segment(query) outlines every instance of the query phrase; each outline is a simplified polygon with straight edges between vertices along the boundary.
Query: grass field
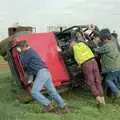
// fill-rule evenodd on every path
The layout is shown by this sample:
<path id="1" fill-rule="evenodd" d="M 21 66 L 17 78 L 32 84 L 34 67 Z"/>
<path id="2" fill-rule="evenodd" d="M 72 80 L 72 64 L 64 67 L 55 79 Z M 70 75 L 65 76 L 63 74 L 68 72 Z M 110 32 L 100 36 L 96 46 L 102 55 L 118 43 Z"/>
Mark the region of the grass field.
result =
<path id="1" fill-rule="evenodd" d="M 62 94 L 63 97 L 68 105 L 70 105 L 73 107 L 73 111 L 70 113 L 62 115 L 60 115 L 49 113 L 44 114 L 40 113 L 41 106 L 35 102 L 34 103 L 24 104 L 17 100 L 14 93 L 11 90 L 11 86 L 10 82 L 11 80 L 10 73 L 8 67 L 2 67 L 4 66 L 0 67 L 0 120 L 120 120 L 120 106 L 116 104 L 106 104 L 103 108 L 99 109 L 98 109 L 94 103 L 96 101 L 86 92 L 82 92 L 79 88 Z"/>
<path id="2" fill-rule="evenodd" d="M 0 56 L 0 62 L 4 61 L 3 60 L 3 57 Z"/>

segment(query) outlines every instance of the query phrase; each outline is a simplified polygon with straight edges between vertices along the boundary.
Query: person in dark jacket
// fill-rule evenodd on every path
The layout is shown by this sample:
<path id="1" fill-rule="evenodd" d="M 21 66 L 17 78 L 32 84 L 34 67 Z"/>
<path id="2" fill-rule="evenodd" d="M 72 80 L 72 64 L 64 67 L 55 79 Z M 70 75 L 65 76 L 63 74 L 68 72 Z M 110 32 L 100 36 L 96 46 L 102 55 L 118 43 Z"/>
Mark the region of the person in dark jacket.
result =
<path id="1" fill-rule="evenodd" d="M 21 61 L 24 67 L 29 75 L 34 75 L 36 76 L 34 81 L 33 84 L 31 91 L 31 93 L 32 97 L 44 106 L 43 111 L 44 112 L 50 112 L 55 111 L 55 110 L 51 103 L 49 99 L 48 99 L 40 92 L 43 88 L 44 86 L 48 92 L 49 95 L 55 100 L 58 105 L 61 111 L 62 110 L 66 112 L 67 112 L 67 109 L 65 105 L 64 101 L 61 96 L 60 96 L 56 90 L 52 81 L 51 75 L 46 64 L 45 63 L 35 50 L 31 48 L 25 40 L 23 41 L 19 41 L 17 44 L 17 49 L 18 47 L 20 52 L 21 50 Z"/>

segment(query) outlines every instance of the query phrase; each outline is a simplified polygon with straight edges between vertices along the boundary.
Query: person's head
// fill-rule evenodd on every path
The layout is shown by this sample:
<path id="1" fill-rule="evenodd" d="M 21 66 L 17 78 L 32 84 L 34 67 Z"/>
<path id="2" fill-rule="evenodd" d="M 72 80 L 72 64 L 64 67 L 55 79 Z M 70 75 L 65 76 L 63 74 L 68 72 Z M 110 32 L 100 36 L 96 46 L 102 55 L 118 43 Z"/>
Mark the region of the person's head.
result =
<path id="1" fill-rule="evenodd" d="M 111 35 L 110 30 L 106 28 L 107 29 L 102 29 L 100 32 L 100 39 L 102 42 L 106 42 L 110 40 L 111 40 Z"/>
<path id="2" fill-rule="evenodd" d="M 76 40 L 79 41 L 84 41 L 82 34 L 80 31 L 76 31 L 76 35 L 74 36 L 76 36 Z"/>
<path id="3" fill-rule="evenodd" d="M 24 52 L 28 50 L 30 48 L 26 40 L 24 40 L 17 42 L 17 45 L 16 46 L 18 51 L 20 52 Z"/>

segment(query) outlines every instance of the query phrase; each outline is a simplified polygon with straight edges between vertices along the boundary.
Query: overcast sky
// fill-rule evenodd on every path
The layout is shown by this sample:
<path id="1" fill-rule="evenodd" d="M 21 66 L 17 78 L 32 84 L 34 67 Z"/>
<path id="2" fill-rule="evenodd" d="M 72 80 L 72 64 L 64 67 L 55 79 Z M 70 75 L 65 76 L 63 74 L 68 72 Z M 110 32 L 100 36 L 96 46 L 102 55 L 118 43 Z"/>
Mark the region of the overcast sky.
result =
<path id="1" fill-rule="evenodd" d="M 108 27 L 112 30 L 116 29 L 114 30 L 120 31 L 120 0 L 0 0 L 0 35 L 7 35 L 7 28 L 12 25 L 16 22 L 18 22 L 22 25 L 31 25 L 36 26 L 37 30 L 38 31 L 43 32 L 47 30 L 46 27 L 49 25 L 74 25 L 79 24 L 77 25 L 84 24 L 91 24 L 91 23 L 99 25 L 101 27 Z"/>

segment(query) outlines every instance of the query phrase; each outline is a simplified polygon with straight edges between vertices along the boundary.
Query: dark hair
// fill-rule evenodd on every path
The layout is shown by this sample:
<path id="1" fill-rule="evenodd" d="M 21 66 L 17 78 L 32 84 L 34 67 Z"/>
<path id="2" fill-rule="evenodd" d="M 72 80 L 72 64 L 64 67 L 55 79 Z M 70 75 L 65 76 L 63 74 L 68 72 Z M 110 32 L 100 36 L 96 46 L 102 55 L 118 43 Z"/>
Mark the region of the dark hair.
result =
<path id="1" fill-rule="evenodd" d="M 22 41 L 17 42 L 16 46 L 19 47 L 28 47 L 29 46 L 27 41 L 26 40 L 22 40 Z"/>
<path id="2" fill-rule="evenodd" d="M 100 32 L 100 39 L 103 40 L 107 39 L 110 40 L 111 39 L 111 35 L 110 30 L 106 28 L 107 29 L 102 29 Z"/>

